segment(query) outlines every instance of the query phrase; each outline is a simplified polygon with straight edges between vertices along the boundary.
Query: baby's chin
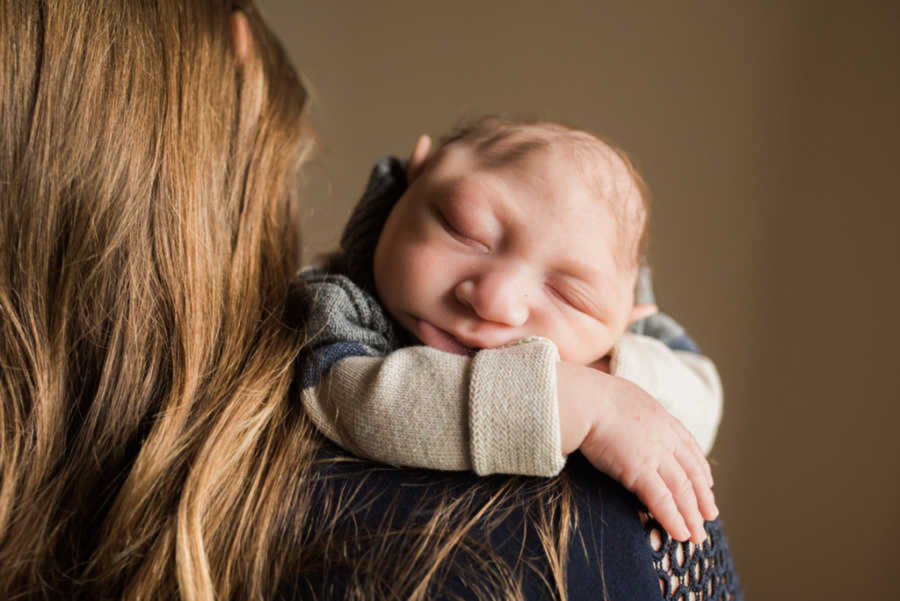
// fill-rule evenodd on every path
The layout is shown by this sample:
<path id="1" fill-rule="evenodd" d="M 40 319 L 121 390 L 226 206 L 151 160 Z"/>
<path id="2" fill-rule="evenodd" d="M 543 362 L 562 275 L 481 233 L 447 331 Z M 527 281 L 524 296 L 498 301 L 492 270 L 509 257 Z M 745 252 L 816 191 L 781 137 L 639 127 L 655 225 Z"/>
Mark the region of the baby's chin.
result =
<path id="1" fill-rule="evenodd" d="M 467 346 L 462 343 L 450 334 L 426 321 L 419 319 L 415 319 L 413 333 L 423 344 L 450 353 L 470 356 L 475 354 L 479 349 Z"/>

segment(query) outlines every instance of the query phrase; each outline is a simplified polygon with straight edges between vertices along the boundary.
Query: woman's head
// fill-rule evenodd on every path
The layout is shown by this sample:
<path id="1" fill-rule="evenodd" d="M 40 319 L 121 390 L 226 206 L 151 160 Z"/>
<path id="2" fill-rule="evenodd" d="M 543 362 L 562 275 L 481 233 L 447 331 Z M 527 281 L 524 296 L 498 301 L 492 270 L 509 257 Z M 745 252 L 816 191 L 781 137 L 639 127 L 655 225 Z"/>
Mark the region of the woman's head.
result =
<path id="1" fill-rule="evenodd" d="M 148 240 L 147 233 L 176 239 L 190 230 L 192 239 L 203 240 L 210 255 L 224 256 L 261 241 L 239 236 L 242 227 L 261 227 L 284 214 L 306 138 L 301 117 L 306 93 L 277 44 L 249 3 L 244 13 L 254 40 L 245 59 L 240 61 L 232 47 L 232 1 L 172 2 L 76 1 L 59 3 L 4 2 L 3 35 L 4 73 L 2 154 L 5 198 L 40 198 L 42 202 L 20 203 L 31 212 L 53 233 L 61 228 L 71 231 L 87 226 L 82 244 L 100 244 L 110 251 Z M 115 233 L 102 230 L 103 225 L 115 226 Z M 276 224 L 290 231 L 287 219 Z"/>
<path id="2" fill-rule="evenodd" d="M 230 554 L 226 540 L 201 540 L 213 522 L 237 511 L 240 503 L 265 502 L 271 494 L 252 484 L 254 465 L 239 462 L 276 421 L 287 419 L 275 400 L 284 398 L 301 334 L 283 319 L 290 279 L 299 263 L 297 226 L 291 219 L 299 167 L 311 141 L 304 124 L 305 91 L 278 43 L 249 2 L 238 3 L 249 37 L 237 38 L 232 1 L 147 2 L 130 0 L 0 0 L 0 273 L 0 449 L 0 591 L 23 594 L 40 582 L 53 586 L 79 578 L 109 579 L 116 569 L 125 585 L 137 591 L 156 578 L 146 570 L 177 570 L 183 592 L 208 589 L 211 557 Z M 248 542 L 248 534 L 229 532 L 232 540 Z M 234 485 L 238 477 L 250 478 L 251 484 Z M 203 459 L 218 452 L 218 463 Z M 177 554 L 177 568 L 167 564 Z"/>
<path id="3" fill-rule="evenodd" d="M 145 0 L 0 0 L 0 285 L 0 599 L 272 599 L 283 576 L 317 568 L 328 555 L 367 546 L 372 537 L 401 541 L 374 555 L 378 571 L 360 572 L 362 599 L 381 582 L 413 584 L 421 598 L 437 569 L 448 566 L 478 515 L 489 522 L 496 513 L 480 506 L 436 512 L 426 528 L 369 532 L 339 526 L 346 491 L 319 492 L 313 508 L 311 477 L 322 442 L 289 392 L 304 333 L 291 279 L 298 262 L 297 228 L 290 218 L 298 167 L 310 142 L 302 120 L 305 92 L 279 46 L 250 3 L 240 4 L 247 30 L 228 0 L 153 1 Z M 540 538 L 562 591 L 566 518 Z M 533 507 L 566 516 L 564 498 L 553 486 Z"/>

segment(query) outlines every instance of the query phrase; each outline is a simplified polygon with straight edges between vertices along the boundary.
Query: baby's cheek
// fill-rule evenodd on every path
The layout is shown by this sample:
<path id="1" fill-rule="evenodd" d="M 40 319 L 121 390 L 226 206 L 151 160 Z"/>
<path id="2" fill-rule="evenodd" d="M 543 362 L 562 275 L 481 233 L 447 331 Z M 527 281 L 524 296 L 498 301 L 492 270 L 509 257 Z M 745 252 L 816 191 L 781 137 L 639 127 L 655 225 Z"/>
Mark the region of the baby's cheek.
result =
<path id="1" fill-rule="evenodd" d="M 601 358 L 610 352 L 612 346 L 608 331 L 603 327 L 598 327 L 594 324 L 569 324 L 560 336 L 561 340 L 558 344 L 561 356 L 564 360 L 584 365 L 588 365 Z"/>
<path id="2" fill-rule="evenodd" d="M 555 344 L 560 355 L 561 360 L 569 362 L 575 362 L 578 347 L 576 335 L 572 325 L 558 315 L 558 309 L 550 304 L 546 306 L 531 306 L 529 334 L 541 336 L 550 340 Z"/>
<path id="3" fill-rule="evenodd" d="M 443 262 L 440 254 L 434 252 L 430 245 L 420 244 L 411 244 L 395 257 L 394 271 L 396 284 L 405 290 L 408 296 L 418 298 L 427 295 L 438 283 L 442 269 Z"/>

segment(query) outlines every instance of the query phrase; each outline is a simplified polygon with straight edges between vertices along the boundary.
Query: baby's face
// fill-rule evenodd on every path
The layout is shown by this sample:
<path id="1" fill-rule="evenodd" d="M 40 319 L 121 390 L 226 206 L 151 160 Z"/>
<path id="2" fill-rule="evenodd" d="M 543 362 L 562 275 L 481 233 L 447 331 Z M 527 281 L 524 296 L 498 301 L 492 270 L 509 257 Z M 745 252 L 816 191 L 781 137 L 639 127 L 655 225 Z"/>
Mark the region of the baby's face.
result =
<path id="1" fill-rule="evenodd" d="M 374 270 L 377 290 L 388 311 L 423 344 L 463 355 L 478 349 L 497 347 L 531 335 L 546 337 L 555 343 L 563 360 L 587 365 L 605 356 L 625 330 L 632 308 L 635 273 L 617 261 L 618 225 L 608 205 L 569 162 L 542 151 L 508 165 L 487 167 L 467 146 L 449 147 L 439 161 L 414 180 L 390 214 L 376 248 Z"/>

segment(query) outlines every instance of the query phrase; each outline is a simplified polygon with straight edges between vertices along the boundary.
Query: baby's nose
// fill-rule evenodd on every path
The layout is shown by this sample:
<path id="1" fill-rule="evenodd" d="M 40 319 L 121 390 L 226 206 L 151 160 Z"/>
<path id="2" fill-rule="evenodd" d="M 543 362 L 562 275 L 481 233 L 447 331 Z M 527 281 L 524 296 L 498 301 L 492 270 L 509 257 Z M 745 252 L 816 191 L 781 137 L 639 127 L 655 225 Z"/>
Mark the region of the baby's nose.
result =
<path id="1" fill-rule="evenodd" d="M 464 280 L 457 285 L 455 291 L 456 297 L 460 302 L 469 307 L 483 320 L 514 327 L 522 326 L 528 320 L 529 310 L 527 301 L 528 293 L 522 278 L 510 273 L 499 271 Z"/>

